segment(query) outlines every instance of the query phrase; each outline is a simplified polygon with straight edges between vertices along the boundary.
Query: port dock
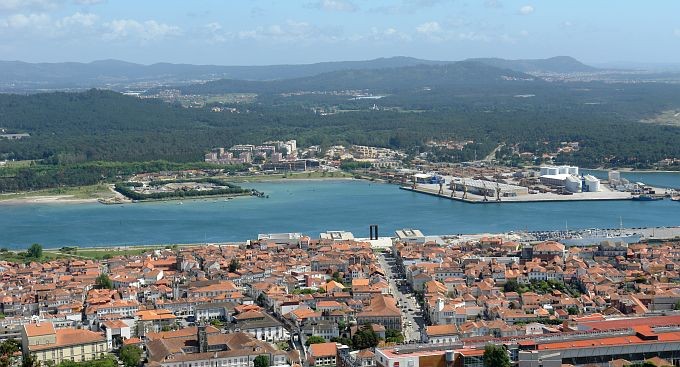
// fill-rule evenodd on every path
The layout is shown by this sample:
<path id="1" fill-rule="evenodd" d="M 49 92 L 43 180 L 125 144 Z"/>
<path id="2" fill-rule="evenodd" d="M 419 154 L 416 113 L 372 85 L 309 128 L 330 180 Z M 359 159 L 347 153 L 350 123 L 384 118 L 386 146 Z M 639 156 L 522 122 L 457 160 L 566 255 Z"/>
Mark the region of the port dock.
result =
<path id="1" fill-rule="evenodd" d="M 592 201 L 632 200 L 632 195 L 627 192 L 612 191 L 608 189 L 604 189 L 599 192 L 594 192 L 574 193 L 570 195 L 563 195 L 552 193 L 545 193 L 527 194 L 514 196 L 500 197 L 500 200 L 493 196 L 484 196 L 468 193 L 464 196 L 462 191 L 457 191 L 453 192 L 450 188 L 436 184 L 418 184 L 414 186 L 400 186 L 400 189 L 468 203 L 477 204 L 506 203 L 556 202 Z"/>

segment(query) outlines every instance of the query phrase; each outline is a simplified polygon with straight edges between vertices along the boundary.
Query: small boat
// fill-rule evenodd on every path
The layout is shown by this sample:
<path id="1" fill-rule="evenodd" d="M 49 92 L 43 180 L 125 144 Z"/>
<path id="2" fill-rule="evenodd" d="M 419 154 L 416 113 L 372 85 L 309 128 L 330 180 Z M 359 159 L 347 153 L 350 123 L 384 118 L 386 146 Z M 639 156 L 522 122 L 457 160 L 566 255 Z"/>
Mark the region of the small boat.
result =
<path id="1" fill-rule="evenodd" d="M 671 199 L 673 201 L 680 202 L 680 195 L 678 196 L 672 196 Z"/>
<path id="2" fill-rule="evenodd" d="M 633 196 L 632 199 L 632 200 L 639 201 L 651 201 L 662 200 L 662 198 L 649 195 L 642 194 L 642 195 Z"/>
<path id="3" fill-rule="evenodd" d="M 178 201 L 178 205 L 182 205 L 184 203 L 180 201 L 179 203 Z"/>

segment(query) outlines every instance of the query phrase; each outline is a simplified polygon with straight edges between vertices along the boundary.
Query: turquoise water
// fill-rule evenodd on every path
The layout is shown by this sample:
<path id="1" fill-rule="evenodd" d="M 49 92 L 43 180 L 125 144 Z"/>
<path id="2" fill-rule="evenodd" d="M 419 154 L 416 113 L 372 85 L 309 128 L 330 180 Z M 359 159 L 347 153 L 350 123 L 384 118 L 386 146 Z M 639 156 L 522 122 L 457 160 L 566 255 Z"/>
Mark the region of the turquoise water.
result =
<path id="1" fill-rule="evenodd" d="M 417 228 L 428 234 L 440 234 L 562 229 L 568 223 L 569 228 L 619 228 L 619 217 L 627 227 L 659 226 L 680 226 L 680 203 L 667 200 L 651 202 L 618 201 L 604 202 L 469 204 L 401 190 L 392 185 L 346 180 L 342 181 L 288 181 L 243 185 L 267 192 L 269 199 L 251 198 L 186 201 L 181 205 L 176 202 L 141 203 L 120 205 L 82 204 L 42 204 L 0 205 L 0 246 L 17 248 L 40 242 L 45 247 L 182 243 L 237 241 L 255 238 L 258 233 L 301 232 L 314 237 L 327 230 L 349 230 L 359 237 L 368 237 L 368 225 L 378 223 L 381 235 L 393 235 L 395 228 Z"/>

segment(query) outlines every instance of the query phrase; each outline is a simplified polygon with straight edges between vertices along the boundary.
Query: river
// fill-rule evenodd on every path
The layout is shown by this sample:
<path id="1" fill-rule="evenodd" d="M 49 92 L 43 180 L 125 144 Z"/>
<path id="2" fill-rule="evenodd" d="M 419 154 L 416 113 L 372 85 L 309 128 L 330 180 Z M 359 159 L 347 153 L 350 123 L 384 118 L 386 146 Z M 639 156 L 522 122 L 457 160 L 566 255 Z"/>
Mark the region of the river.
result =
<path id="1" fill-rule="evenodd" d="M 651 202 L 619 201 L 482 204 L 471 204 L 400 190 L 397 186 L 352 180 L 316 181 L 286 181 L 243 184 L 267 193 L 269 198 L 242 197 L 231 200 L 219 199 L 141 203 L 119 205 L 83 204 L 34 204 L 0 205 L 0 247 L 23 248 L 37 242 L 46 247 L 75 246 L 101 246 L 240 241 L 256 238 L 259 233 L 300 232 L 316 238 L 320 232 L 331 230 L 347 230 L 359 237 L 368 237 L 368 225 L 378 223 L 381 235 L 392 235 L 397 228 L 419 228 L 426 234 L 438 234 L 502 232 L 514 230 L 544 230 L 570 228 L 618 228 L 621 219 L 625 227 L 666 226 L 680 226 L 680 203 L 667 200 Z"/>

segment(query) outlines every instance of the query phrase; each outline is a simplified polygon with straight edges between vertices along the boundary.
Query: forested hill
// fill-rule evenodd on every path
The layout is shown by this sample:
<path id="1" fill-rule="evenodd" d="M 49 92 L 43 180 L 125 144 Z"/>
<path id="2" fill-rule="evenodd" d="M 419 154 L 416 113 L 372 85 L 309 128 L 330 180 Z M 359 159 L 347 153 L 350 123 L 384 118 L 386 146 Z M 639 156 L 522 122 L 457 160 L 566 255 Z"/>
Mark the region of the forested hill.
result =
<path id="1" fill-rule="evenodd" d="M 585 64 L 569 56 L 558 56 L 553 58 L 543 59 L 512 60 L 497 58 L 484 58 L 468 59 L 468 61 L 479 62 L 490 66 L 522 72 L 528 73 L 533 72 L 560 73 L 567 73 L 590 72 L 598 71 L 599 69 Z"/>
<path id="2" fill-rule="evenodd" d="M 144 65 L 115 60 L 103 60 L 86 63 L 71 62 L 57 63 L 29 63 L 17 61 L 0 61 L 0 88 L 11 90 L 10 86 L 27 90 L 100 87 L 121 88 L 135 82 L 152 82 L 170 84 L 175 83 L 182 84 L 197 80 L 212 80 L 223 78 L 246 80 L 276 80 L 306 77 L 334 71 L 389 68 L 428 64 L 444 64 L 450 62 L 424 60 L 407 57 L 393 57 L 362 61 L 346 61 L 293 65 L 231 66 L 160 63 Z"/>
<path id="3" fill-rule="evenodd" d="M 373 92 L 387 93 L 418 90 L 437 87 L 466 86 L 487 86 L 491 88 L 504 83 L 517 82 L 539 82 L 540 80 L 530 75 L 506 69 L 497 68 L 483 63 L 470 61 L 464 61 L 441 65 L 420 65 L 395 68 L 351 70 L 338 71 L 302 78 L 272 81 L 250 81 L 225 79 L 179 87 L 184 94 L 255 93 L 264 94 L 307 91 L 369 90 Z"/>
<path id="4" fill-rule="evenodd" d="M 573 86 L 550 83 L 517 88 L 537 95 L 531 98 L 515 97 L 517 91 L 480 88 L 480 92 L 470 93 L 468 88 L 452 93 L 436 90 L 390 95 L 380 100 L 379 104 L 399 106 L 407 100 L 416 99 L 440 104 L 433 109 L 412 112 L 395 110 L 369 110 L 374 101 L 359 100 L 349 101 L 346 96 L 339 96 L 347 106 L 348 112 L 325 115 L 316 114 L 307 106 L 327 103 L 314 96 L 280 98 L 275 105 L 262 102 L 244 105 L 233 105 L 240 113 L 214 112 L 209 108 L 187 108 L 151 99 L 141 99 L 107 91 L 92 90 L 80 93 L 52 93 L 28 95 L 0 95 L 0 126 L 12 132 L 30 133 L 30 137 L 14 141 L 0 139 L 0 159 L 43 159 L 48 163 L 65 164 L 99 160 L 108 161 L 148 161 L 161 159 L 178 162 L 201 161 L 205 152 L 212 148 L 242 143 L 256 144 L 273 139 L 297 139 L 301 147 L 312 145 L 357 144 L 397 148 L 415 152 L 431 139 L 474 140 L 473 144 L 457 154 L 456 160 L 472 160 L 475 152 L 483 157 L 500 143 L 519 144 L 527 149 L 539 149 L 547 142 L 580 141 L 582 150 L 563 160 L 585 166 L 614 165 L 644 166 L 669 157 L 680 157 L 680 128 L 640 123 L 637 118 L 678 106 L 680 87 L 666 84 L 614 85 L 593 83 Z M 586 101 L 600 101 L 596 105 Z"/>
<path id="5" fill-rule="evenodd" d="M 116 90 L 152 83 L 168 85 L 181 85 L 193 83 L 197 80 L 210 80 L 225 79 L 261 81 L 304 78 L 338 71 L 386 69 L 422 65 L 446 65 L 456 63 L 452 61 L 436 61 L 407 57 L 391 57 L 362 61 L 321 62 L 312 64 L 281 65 L 232 66 L 160 63 L 144 65 L 116 60 L 103 60 L 86 63 L 71 62 L 55 63 L 29 63 L 18 61 L 0 61 L 0 91 L 13 92 L 29 92 L 50 89 L 106 88 Z M 539 71 L 560 73 L 565 72 L 590 71 L 595 70 L 569 57 L 557 57 L 548 59 L 523 60 L 485 59 L 470 59 L 490 66 L 522 72 Z"/>

